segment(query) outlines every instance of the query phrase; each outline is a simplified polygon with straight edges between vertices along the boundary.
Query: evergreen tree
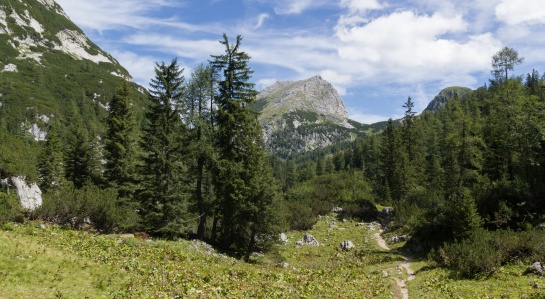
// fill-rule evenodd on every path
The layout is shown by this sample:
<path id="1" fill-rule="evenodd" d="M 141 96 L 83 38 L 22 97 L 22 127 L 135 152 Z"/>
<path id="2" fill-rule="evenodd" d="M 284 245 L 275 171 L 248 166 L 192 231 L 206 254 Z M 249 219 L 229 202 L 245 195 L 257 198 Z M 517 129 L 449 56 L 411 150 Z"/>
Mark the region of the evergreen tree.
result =
<path id="1" fill-rule="evenodd" d="M 79 111 L 75 108 L 74 116 L 70 125 L 68 134 L 66 140 L 65 155 L 64 153 L 65 161 L 65 174 L 68 181 L 72 183 L 74 187 L 79 188 L 83 187 L 86 182 L 91 182 L 91 167 L 90 163 L 92 159 L 92 155 L 89 138 L 89 133 L 85 128 Z"/>
<path id="2" fill-rule="evenodd" d="M 105 138 L 105 159 L 106 157 L 105 175 L 107 183 L 118 190 L 119 197 L 128 199 L 132 198 L 136 188 L 136 169 L 138 150 L 138 129 L 135 117 L 131 107 L 132 101 L 128 82 L 124 81 L 113 97 L 109 104 L 109 114 L 107 120 L 108 129 Z"/>
<path id="3" fill-rule="evenodd" d="M 270 229 L 273 225 L 269 222 L 275 220 L 270 217 L 260 217 L 261 211 L 270 210 L 266 208 L 272 204 L 268 189 L 256 188 L 251 185 L 261 176 L 271 170 L 264 168 L 262 161 L 264 154 L 262 146 L 262 130 L 257 118 L 257 114 L 248 108 L 248 104 L 254 103 L 257 92 L 253 89 L 254 85 L 249 82 L 252 73 L 247 64 L 251 57 L 244 52 L 240 51 L 242 37 L 238 36 L 234 45 L 230 44 L 226 34 L 220 42 L 225 48 L 225 54 L 212 57 L 211 65 L 222 74 L 219 84 L 219 91 L 215 100 L 218 108 L 216 122 L 217 126 L 216 145 L 219 155 L 216 165 L 215 185 L 218 195 L 218 204 L 219 210 L 216 217 L 220 217 L 219 242 L 225 248 L 247 252 L 253 249 L 260 239 L 268 239 L 276 233 Z"/>
<path id="4" fill-rule="evenodd" d="M 61 137 L 58 131 L 58 123 L 54 122 L 49 128 L 45 144 L 39 159 L 40 185 L 41 190 L 47 193 L 58 191 L 65 179 L 64 164 L 64 160 Z"/>
<path id="5" fill-rule="evenodd" d="M 181 120 L 178 107 L 184 95 L 182 70 L 178 66 L 175 58 L 169 65 L 162 64 L 156 64 L 155 77 L 150 84 L 150 99 L 152 105 L 146 116 L 147 124 L 144 130 L 141 145 L 144 153 L 143 164 L 141 168 L 141 189 L 138 195 L 144 228 L 152 234 L 172 238 L 180 237 L 185 234 L 189 224 L 190 217 L 188 213 L 187 199 L 185 191 L 185 174 L 183 138 L 185 127 Z"/>

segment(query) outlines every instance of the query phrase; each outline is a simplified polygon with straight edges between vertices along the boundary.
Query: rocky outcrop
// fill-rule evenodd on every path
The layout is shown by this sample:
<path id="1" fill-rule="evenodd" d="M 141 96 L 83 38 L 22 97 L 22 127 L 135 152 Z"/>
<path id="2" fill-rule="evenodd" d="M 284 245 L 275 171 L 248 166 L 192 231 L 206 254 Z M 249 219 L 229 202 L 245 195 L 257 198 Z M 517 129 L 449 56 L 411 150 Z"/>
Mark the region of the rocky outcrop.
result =
<path id="1" fill-rule="evenodd" d="M 15 176 L 8 179 L 1 180 L 3 185 L 13 186 L 19 198 L 21 204 L 23 208 L 30 211 L 34 210 L 42 205 L 42 199 L 41 195 L 42 193 L 40 189 L 36 183 L 27 184 L 24 177 L 19 176 Z"/>
<path id="2" fill-rule="evenodd" d="M 281 244 L 287 245 L 288 243 L 289 245 L 289 240 L 285 233 L 281 233 L 280 236 L 279 240 Z"/>

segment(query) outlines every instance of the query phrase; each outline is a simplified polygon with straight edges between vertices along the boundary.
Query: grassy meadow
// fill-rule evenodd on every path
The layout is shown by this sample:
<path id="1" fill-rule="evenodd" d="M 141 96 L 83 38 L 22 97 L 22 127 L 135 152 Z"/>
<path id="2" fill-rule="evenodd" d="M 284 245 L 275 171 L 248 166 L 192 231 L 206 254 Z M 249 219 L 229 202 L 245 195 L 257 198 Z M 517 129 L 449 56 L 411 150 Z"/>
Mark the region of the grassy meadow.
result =
<path id="1" fill-rule="evenodd" d="M 333 214 L 323 217 L 310 232 L 319 242 L 320 246 L 296 246 L 295 242 L 306 232 L 287 232 L 290 244 L 277 246 L 266 255 L 254 255 L 246 262 L 221 254 L 206 244 L 196 241 L 166 241 L 142 239 L 123 235 L 102 235 L 87 231 L 66 230 L 53 226 L 43 226 L 38 223 L 18 224 L 4 224 L 0 231 L 0 298 L 231 298 L 401 298 L 401 291 L 394 280 L 407 278 L 407 271 L 396 268 L 405 258 L 395 250 L 387 251 L 379 247 L 374 237 L 377 230 L 351 221 L 340 221 Z M 461 280 L 447 270 L 437 268 L 425 261 L 415 261 L 411 266 L 416 272 L 416 279 L 406 282 L 411 298 L 544 298 L 545 289 L 535 288 L 536 284 L 545 287 L 545 281 L 542 277 L 522 274 L 526 267 L 522 265 L 502 269 L 492 276 L 471 280 Z M 351 240 L 356 248 L 344 252 L 338 245 L 344 240 Z"/>

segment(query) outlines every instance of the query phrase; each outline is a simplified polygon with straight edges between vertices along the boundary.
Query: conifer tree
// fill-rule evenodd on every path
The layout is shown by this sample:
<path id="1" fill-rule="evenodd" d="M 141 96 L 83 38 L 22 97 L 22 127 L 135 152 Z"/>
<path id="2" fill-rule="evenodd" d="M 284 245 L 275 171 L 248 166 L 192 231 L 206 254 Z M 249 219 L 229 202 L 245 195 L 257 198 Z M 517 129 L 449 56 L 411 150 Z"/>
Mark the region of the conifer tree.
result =
<path id="1" fill-rule="evenodd" d="M 65 179 L 64 164 L 64 160 L 61 137 L 58 131 L 58 123 L 54 122 L 49 128 L 44 148 L 40 156 L 39 162 L 40 182 L 40 187 L 45 193 L 58 191 Z"/>
<path id="2" fill-rule="evenodd" d="M 105 138 L 105 159 L 106 157 L 105 175 L 107 183 L 118 190 L 119 197 L 128 199 L 132 198 L 136 187 L 136 169 L 138 150 L 138 127 L 131 107 L 132 103 L 128 82 L 124 81 L 121 86 L 116 92 L 109 104 L 109 114 L 107 120 L 108 129 Z"/>
<path id="3" fill-rule="evenodd" d="M 221 72 L 221 78 L 219 82 L 219 91 L 216 98 L 217 112 L 217 131 L 216 144 L 219 154 L 215 179 L 215 183 L 219 202 L 220 231 L 219 242 L 223 247 L 238 250 L 245 252 L 254 247 L 258 239 L 267 239 L 276 232 L 266 229 L 257 229 L 257 227 L 270 229 L 273 225 L 267 225 L 267 221 L 273 221 L 270 217 L 258 217 L 260 211 L 267 210 L 267 206 L 273 202 L 268 200 L 269 195 L 262 194 L 262 190 L 252 188 L 252 182 L 269 170 L 263 167 L 262 131 L 255 112 L 249 109 L 248 105 L 255 101 L 257 92 L 253 89 L 254 85 L 249 82 L 252 73 L 247 64 L 250 59 L 249 55 L 244 52 L 240 51 L 242 37 L 238 36 L 234 45 L 230 44 L 226 34 L 220 42 L 226 49 L 223 55 L 212 56 L 211 64 L 216 71 Z"/>
<path id="4" fill-rule="evenodd" d="M 83 187 L 84 184 L 91 181 L 91 168 L 90 163 L 92 156 L 88 132 L 84 127 L 82 117 L 75 106 L 75 110 L 66 140 L 65 155 L 64 153 L 65 161 L 65 174 L 68 181 L 72 183 L 74 187 L 79 188 Z"/>
<path id="5" fill-rule="evenodd" d="M 152 234 L 172 238 L 180 237 L 185 234 L 190 220 L 185 185 L 185 173 L 183 137 L 186 129 L 180 118 L 179 104 L 184 95 L 184 78 L 175 58 L 169 65 L 156 63 L 155 77 L 150 84 L 150 100 L 152 104 L 149 111 L 146 115 L 147 124 L 144 130 L 141 145 L 144 155 L 141 171 L 141 188 L 138 195 L 144 228 Z"/>

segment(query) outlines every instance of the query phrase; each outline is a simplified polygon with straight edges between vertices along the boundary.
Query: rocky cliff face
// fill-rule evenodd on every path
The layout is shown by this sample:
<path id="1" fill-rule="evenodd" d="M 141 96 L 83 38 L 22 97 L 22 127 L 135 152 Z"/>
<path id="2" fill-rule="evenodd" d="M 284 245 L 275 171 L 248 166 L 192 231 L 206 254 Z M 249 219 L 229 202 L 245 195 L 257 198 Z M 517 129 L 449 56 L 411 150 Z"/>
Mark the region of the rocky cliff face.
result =
<path id="1" fill-rule="evenodd" d="M 268 149 L 277 154 L 284 157 L 294 153 L 298 153 L 330 145 L 339 142 L 352 140 L 358 134 L 348 117 L 344 103 L 333 86 L 319 75 L 305 80 L 297 81 L 286 81 L 278 82 L 262 91 L 258 96 L 253 108 L 260 112 L 260 121 L 264 129 L 264 140 Z"/>

